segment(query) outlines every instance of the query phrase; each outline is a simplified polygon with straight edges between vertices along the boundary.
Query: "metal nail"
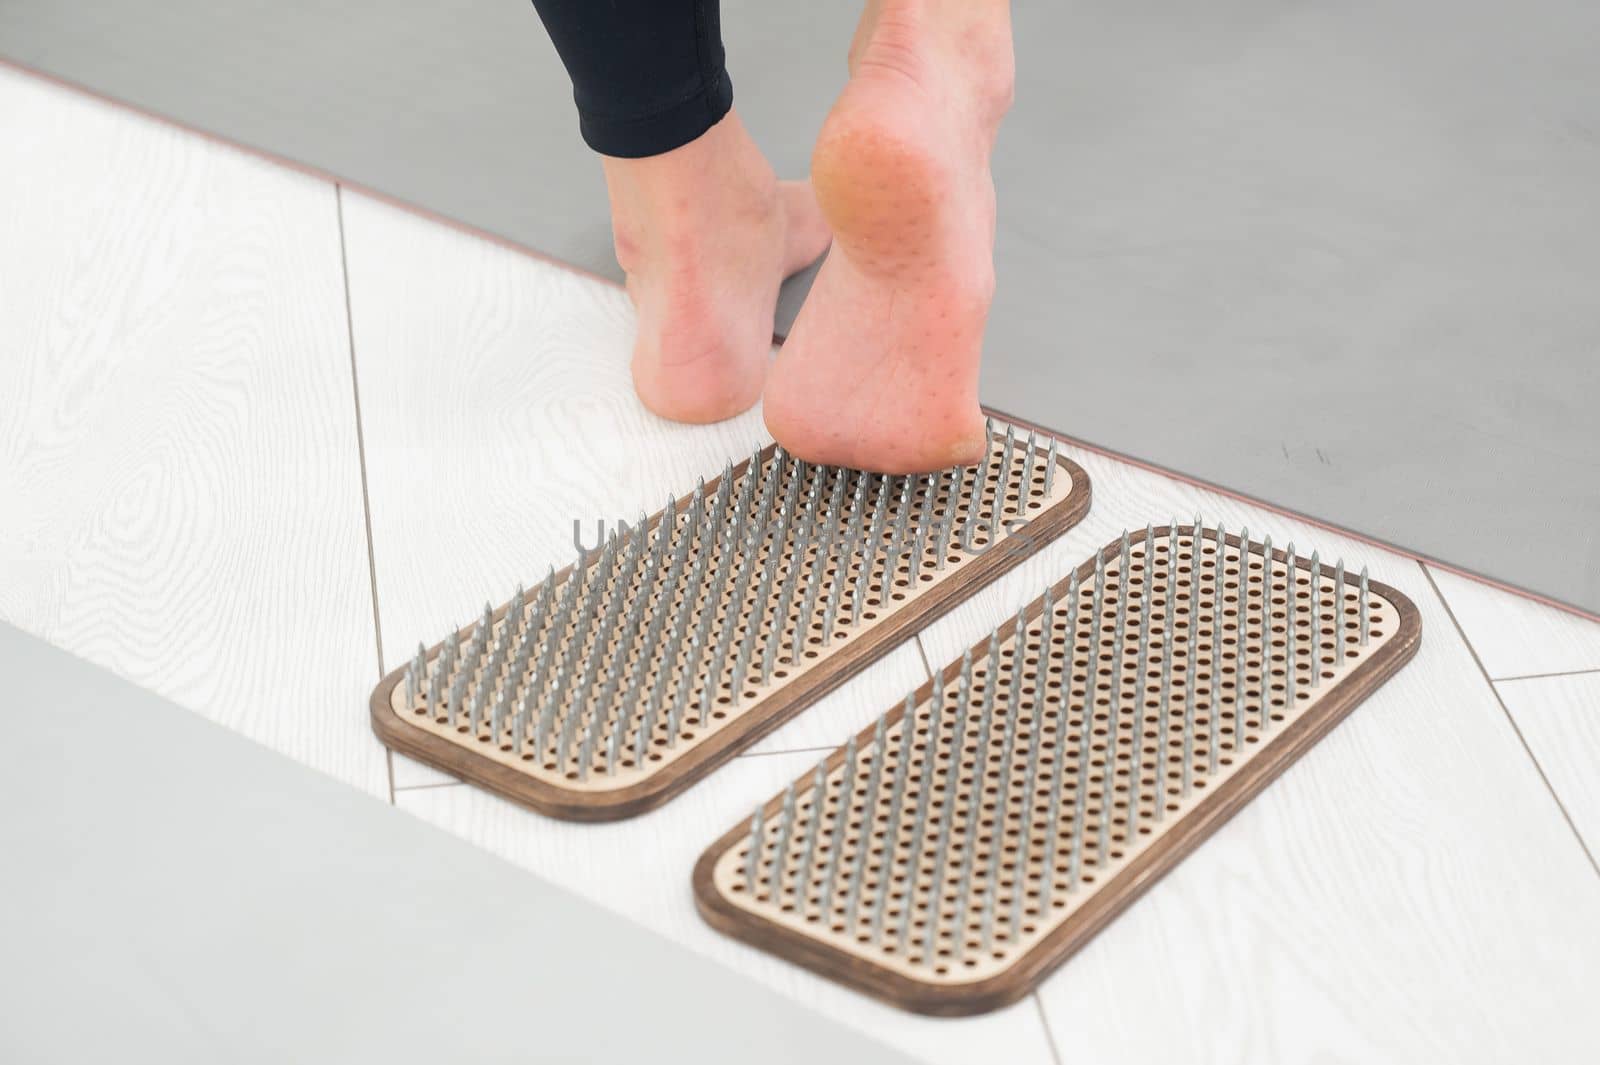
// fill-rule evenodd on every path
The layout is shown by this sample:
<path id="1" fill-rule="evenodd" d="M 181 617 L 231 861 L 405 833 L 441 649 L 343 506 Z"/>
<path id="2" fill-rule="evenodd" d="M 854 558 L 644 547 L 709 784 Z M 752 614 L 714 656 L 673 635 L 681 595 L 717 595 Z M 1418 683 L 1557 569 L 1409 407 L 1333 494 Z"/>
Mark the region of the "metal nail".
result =
<path id="1" fill-rule="evenodd" d="M 746 888 L 751 897 L 755 897 L 760 882 L 759 875 L 763 845 L 763 831 L 764 825 L 762 808 L 758 804 L 752 817 L 747 845 L 748 849 L 745 872 Z"/>
<path id="2" fill-rule="evenodd" d="M 850 822 L 850 814 L 856 794 L 856 737 L 852 736 L 845 746 L 845 762 L 838 778 L 838 805 L 830 822 L 827 837 L 827 867 L 822 874 L 822 920 L 834 910 L 834 892 L 838 885 L 838 861 L 845 850 L 845 828 Z"/>
<path id="3" fill-rule="evenodd" d="M 806 898 L 808 894 L 817 841 L 822 821 L 827 814 L 827 778 L 824 758 L 815 768 L 811 790 L 811 810 L 808 820 L 802 855 L 795 879 L 795 890 L 797 897 L 797 907 L 803 914 Z"/>
<path id="4" fill-rule="evenodd" d="M 1342 558 L 1337 561 L 1335 569 L 1334 602 L 1334 615 L 1333 619 L 1335 668 L 1342 666 L 1344 662 L 1345 606 L 1345 566 Z"/>
<path id="5" fill-rule="evenodd" d="M 915 695 L 908 693 L 899 719 L 900 741 L 888 807 L 889 815 L 884 836 L 884 875 L 880 880 L 872 910 L 871 925 L 873 938 L 881 935 L 886 905 L 892 893 L 893 876 L 898 850 L 898 833 L 915 732 Z M 914 867 L 915 859 L 913 855 L 908 861 Z"/>
<path id="6" fill-rule="evenodd" d="M 1311 683 L 1313 688 L 1320 687 L 1322 667 L 1322 623 L 1323 619 L 1320 554 L 1314 551 L 1310 561 L 1310 589 L 1312 609 L 1312 656 Z"/>
<path id="7" fill-rule="evenodd" d="M 1026 509 L 1027 503 L 1032 493 L 1033 470 L 1036 463 L 1036 432 L 1030 431 L 1026 444 L 1019 489 L 1018 509 L 1020 513 Z"/>
<path id="8" fill-rule="evenodd" d="M 783 875 L 796 817 L 796 790 L 794 784 L 790 784 L 784 793 L 781 810 L 781 816 L 776 843 L 774 857 L 767 880 L 768 892 L 774 903 L 781 903 L 783 891 Z"/>
<path id="9" fill-rule="evenodd" d="M 870 852 L 883 769 L 886 757 L 886 714 L 877 719 L 872 741 L 873 750 L 864 797 L 860 833 L 853 862 L 847 880 L 846 925 L 851 929 L 856 924 L 866 858 Z"/>
<path id="10" fill-rule="evenodd" d="M 1369 641 L 1370 629 L 1369 600 L 1369 581 L 1367 569 L 1364 565 L 1359 577 L 1359 626 L 1361 646 L 1366 647 Z"/>
<path id="11" fill-rule="evenodd" d="M 1295 707 L 1298 663 L 1298 564 L 1295 546 L 1291 541 L 1286 548 L 1286 583 L 1287 587 L 1286 602 L 1285 648 L 1286 666 L 1285 691 L 1286 713 L 1293 713 Z"/>

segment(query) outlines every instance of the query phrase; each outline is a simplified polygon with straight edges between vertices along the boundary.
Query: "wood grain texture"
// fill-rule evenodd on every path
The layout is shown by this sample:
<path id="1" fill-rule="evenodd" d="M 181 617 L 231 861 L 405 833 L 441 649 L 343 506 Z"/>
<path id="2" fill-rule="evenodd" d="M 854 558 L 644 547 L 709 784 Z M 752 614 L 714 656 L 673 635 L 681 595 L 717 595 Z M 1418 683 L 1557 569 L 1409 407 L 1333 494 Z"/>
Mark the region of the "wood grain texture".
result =
<path id="1" fill-rule="evenodd" d="M 1035 1005 L 1029 1001 L 983 1017 L 951 1022 L 910 1015 L 840 987 L 788 963 L 718 935 L 699 918 L 685 884 L 689 868 L 710 831 L 746 811 L 816 758 L 804 752 L 737 759 L 667 806 L 627 821 L 588 825 L 549 819 L 467 786 L 416 789 L 396 794 L 399 807 L 616 912 L 619 937 L 636 921 L 822 1013 L 916 1057 L 940 1065 L 966 1065 L 988 1061 L 1036 1065 L 1053 1065 L 1048 1040 Z M 752 1060 L 759 1060 L 759 1048 L 752 1048 Z"/>
<path id="2" fill-rule="evenodd" d="M 1600 859 L 1600 672 L 1572 676 L 1550 677 L 1496 682 L 1497 690 L 1550 785 L 1564 807 L 1592 857 Z"/>
<path id="3" fill-rule="evenodd" d="M 737 678 L 728 708 L 709 717 L 705 708 L 677 744 L 661 734 L 643 767 L 624 760 L 611 775 L 603 758 L 557 765 L 553 751 L 525 752 L 510 739 L 462 725 L 460 732 L 438 711 L 425 715 L 425 702 L 407 697 L 402 687 L 411 665 L 394 668 L 375 688 L 369 701 L 372 728 L 386 746 L 551 816 L 588 821 L 628 818 L 660 805 L 872 665 L 887 650 L 900 646 L 908 635 L 1081 519 L 1090 502 L 1090 486 L 1081 468 L 1024 444 L 1028 462 L 1021 469 L 995 437 L 992 457 L 971 473 L 981 487 L 991 464 L 998 472 L 994 497 L 1006 496 L 1013 475 L 1022 494 L 1015 519 L 993 518 L 1009 531 L 979 552 L 952 545 L 948 552 L 953 564 L 934 566 L 930 558 L 941 554 L 933 543 L 906 556 L 923 561 L 920 578 L 911 571 L 876 593 L 884 602 L 855 620 L 834 619 L 838 637 L 805 653 L 810 660 L 775 674 L 770 683 Z M 747 487 L 759 483 L 761 469 L 777 470 L 792 465 L 776 456 L 776 444 L 702 482 L 710 498 L 742 481 Z M 585 654 L 624 654 L 624 671 L 649 657 L 596 641 Z M 676 610 L 678 617 L 698 604 L 723 604 L 727 589 L 718 586 L 715 597 L 691 592 Z M 507 633 L 508 603 L 484 615 L 486 640 L 491 632 Z M 638 523 L 642 535 L 667 543 L 661 511 Z M 926 504 L 899 504 L 896 528 L 913 509 L 930 516 L 936 496 L 930 482 Z M 788 580 L 797 588 L 801 572 L 819 573 L 828 554 L 807 565 L 790 564 Z M 552 575 L 550 587 L 572 586 L 577 562 Z M 772 541 L 773 559 L 782 545 L 800 549 L 795 533 Z M 1046 489 L 1046 472 L 1034 466 L 1034 456 L 1052 466 L 1053 493 Z M 686 492 L 676 500 L 676 513 L 692 513 L 691 493 Z M 603 723 L 621 710 L 620 702 L 607 702 L 608 710 L 592 720 Z M 438 666 L 443 640 L 426 650 L 425 659 Z M 948 531 L 963 521 L 952 502 L 946 517 Z M 878 488 L 879 508 L 893 493 L 886 478 Z M 965 493 L 973 515 L 979 512 L 977 488 Z M 841 544 L 850 524 L 842 510 L 837 519 Z M 473 625 L 455 634 L 471 647 Z M 834 485 L 844 486 L 843 471 L 835 471 Z M 491 686 L 474 681 L 474 691 L 487 692 Z M 664 665 L 662 671 L 678 673 L 678 666 Z M 567 708 L 574 721 L 582 709 Z M 784 638 L 768 634 L 775 647 Z M 812 488 L 824 483 L 819 473 Z M 738 618 L 737 606 L 727 616 Z"/>
<path id="4" fill-rule="evenodd" d="M 361 390 L 375 566 L 387 668 L 478 613 L 484 603 L 550 566 L 563 567 L 574 554 L 574 522 L 580 522 L 583 544 L 596 544 L 596 522 L 631 521 L 661 504 L 660 489 L 745 457 L 767 438 L 758 409 L 713 426 L 693 427 L 666 422 L 641 408 L 633 394 L 627 365 L 635 325 L 624 292 L 456 231 L 361 195 L 344 193 L 344 217 L 357 371 Z M 457 779 L 398 754 L 394 755 L 396 788 L 434 785 Z"/>
<path id="5" fill-rule="evenodd" d="M 633 337 L 633 316 L 623 293 L 357 196 L 345 196 L 345 217 L 358 373 L 360 378 L 381 621 L 391 663 L 481 610 L 484 600 L 572 556 L 572 521 L 582 519 L 586 544 L 593 545 L 596 520 L 629 519 L 660 506 L 661 485 L 677 485 L 743 457 L 766 438 L 758 410 L 710 427 L 673 425 L 643 411 L 633 396 L 627 363 Z M 1028 1004 L 959 1026 L 908 1017 L 715 934 L 695 914 L 685 878 L 711 831 L 816 754 L 739 757 L 668 806 L 629 822 L 595 825 L 554 822 L 395 757 L 398 805 L 807 1002 L 932 1062 L 969 1063 L 993 1050 L 1022 1065 L 1050 1065 L 1048 1042 L 1037 1010 Z M 926 676 L 914 645 L 905 643 L 763 743 L 810 746 L 813 728 L 835 735 L 834 720 L 850 727 Z"/>
<path id="6" fill-rule="evenodd" d="M 739 757 L 760 756 L 796 751 L 822 753 L 830 749 L 838 736 L 856 731 L 890 704 L 927 678 L 927 669 L 913 637 L 884 652 L 871 667 L 834 690 L 743 752 Z M 460 778 L 395 751 L 394 774 L 397 789 L 432 786 L 460 782 Z"/>
<path id="7" fill-rule="evenodd" d="M 1044 552 L 1090 551 L 1124 527 L 1195 514 L 1308 550 L 1361 566 L 1415 601 L 1428 635 L 1416 659 L 1041 986 L 1039 997 L 1064 1060 L 1123 1062 L 1166 1060 L 1215 1062 L 1592 1060 L 1595 1040 L 1585 1021 L 1587 991 L 1600 980 L 1600 884 L 1417 562 L 1098 456 L 1068 449 L 1095 481 L 1096 505 L 1085 522 Z M 961 647 L 1037 593 L 1019 572 L 923 633 L 931 658 Z M 1049 558 L 1024 565 L 1039 571 Z"/>
<path id="8" fill-rule="evenodd" d="M 1096 482 L 1096 504 L 1081 526 L 925 632 L 931 659 L 945 661 L 1122 528 L 1195 513 L 1363 562 L 1416 601 L 1431 639 L 1408 668 L 1045 984 L 1040 995 L 1065 1060 L 1486 1060 L 1531 1054 L 1572 1061 L 1584 1050 L 1581 988 L 1596 981 L 1597 895 L 1580 851 L 1415 563 L 1088 452 L 1070 451 Z M 570 512 L 530 526 L 516 515 L 562 488 L 588 507 L 609 508 L 596 485 L 633 492 L 629 510 L 581 514 L 587 523 L 654 505 L 653 486 L 687 468 L 718 467 L 762 439 L 758 413 L 700 430 L 665 424 L 638 410 L 628 390 L 626 363 L 633 322 L 623 295 L 353 196 L 346 203 L 378 556 L 385 639 L 403 650 L 478 611 L 486 595 L 569 550 Z M 583 855 L 569 848 L 546 858 L 548 822 L 470 788 L 440 787 L 402 794 L 401 802 L 441 825 L 552 876 L 587 877 Z M 982 1018 L 935 1022 L 875 1006 L 870 1017 L 908 1021 L 926 1059 L 1048 1061 L 1030 1006 Z M 679 885 L 693 855 L 729 817 L 794 776 L 787 768 L 749 786 L 725 815 L 708 810 L 646 906 L 678 905 L 680 923 L 701 925 Z M 836 1005 L 866 1001 L 703 929 L 705 948 L 744 957 L 777 986 L 807 989 Z M 595 435 L 603 478 L 571 458 L 572 427 L 604 420 L 616 433 Z M 588 840 L 670 820 L 672 806 L 629 824 L 557 827 Z M 616 872 L 610 892 L 636 897 L 637 863 Z M 767 760 L 743 757 L 722 770 L 705 787 Z M 688 810 L 705 788 L 695 788 L 675 806 Z M 914 1038 L 884 1027 L 899 1046 Z"/>
<path id="9" fill-rule="evenodd" d="M 741 883 L 737 853 L 750 837 L 751 829 L 743 817 L 700 856 L 692 876 L 696 903 L 707 922 L 720 931 L 793 960 L 829 977 L 916 1012 L 942 1016 L 964 1016 L 1008 1005 L 1029 992 L 1248 803 L 1414 656 L 1421 640 L 1420 616 L 1410 600 L 1385 584 L 1374 583 L 1371 594 L 1394 608 L 1384 629 L 1390 630 L 1346 670 L 1341 649 L 1338 676 L 1319 688 L 1300 688 L 1308 701 L 1280 730 L 1252 732 L 1249 746 L 1235 738 L 1223 763 L 1237 761 L 1236 767 L 1218 774 L 1201 774 L 1191 805 L 1171 805 L 1172 817 L 1140 831 L 1151 835 L 1148 847 L 1137 851 L 1134 843 L 1122 842 L 1132 855 L 1124 862 L 1097 858 L 1089 867 L 1101 880 L 1078 897 L 1064 915 L 1031 917 L 1043 927 L 1038 939 L 1024 939 L 1007 961 L 994 968 L 968 955 L 976 976 L 963 976 L 963 969 L 951 961 L 955 976 L 944 980 L 945 969 L 932 970 L 937 959 L 924 955 L 920 964 L 910 966 L 872 941 L 858 947 L 853 927 L 838 923 L 830 933 L 825 926 L 838 919 L 823 911 L 821 924 L 814 924 L 815 912 L 785 920 L 775 898 L 756 906 Z M 945 664 L 914 693 L 918 711 L 925 709 L 937 684 L 949 700 L 960 661 Z M 958 848 L 978 848 L 978 837 L 1007 825 L 1004 799 L 990 804 L 995 826 L 966 824 Z M 1026 652 L 1003 631 L 970 647 L 971 662 L 982 663 L 995 645 L 1020 660 Z M 883 721 L 890 731 L 884 745 L 893 749 L 899 742 L 893 728 L 906 729 L 904 708 L 892 708 Z M 944 775 L 946 762 L 929 763 L 926 745 L 916 748 L 916 772 Z M 807 773 L 791 782 L 797 796 L 820 802 Z M 853 737 L 863 761 L 875 744 L 873 725 Z M 1032 694 L 1023 696 L 1021 714 L 1043 722 L 1043 707 Z M 1109 650 L 1098 635 L 1086 647 L 1091 661 L 1104 662 Z M 1094 579 L 1096 561 L 1092 558 L 1076 568 L 1076 577 L 1087 587 Z M 1120 545 L 1115 539 L 1096 554 L 1110 567 L 1115 564 Z M 1074 588 L 1064 576 L 1051 589 L 1052 598 L 1060 604 Z M 951 938 L 961 941 L 977 918 L 962 914 Z M 780 813 L 785 796 L 769 798 L 761 814 L 770 820 Z M 1244 542 L 1234 535 L 1227 543 L 1262 558 L 1262 544 Z M 842 746 L 824 762 L 832 775 L 845 760 L 846 751 Z M 1042 599 L 1027 606 L 1024 621 L 1035 623 L 1044 611 Z M 903 868 L 920 868 L 927 852 L 910 851 Z M 972 775 L 981 778 L 992 752 L 980 753 Z M 916 912 L 920 919 L 934 921 L 939 907 L 926 904 Z M 1045 872 L 1052 878 L 1067 865 L 1066 853 L 1057 853 L 1058 866 Z M 1003 946 L 1017 942 L 1014 928 L 995 947 L 997 959 Z M 806 904 L 783 895 L 784 912 Z M 888 840 L 873 843 L 874 852 L 896 849 Z M 928 899 L 942 894 L 933 884 L 922 884 Z M 1032 817 L 1025 817 L 1023 835 L 1032 839 Z M 1221 642 L 1207 636 L 1212 655 L 1221 651 Z M 894 861 L 882 858 L 885 879 L 894 868 Z M 1310 574 L 1310 559 L 1299 558 L 1300 572 Z M 870 809 L 854 818 L 870 824 L 874 819 Z M 1143 739 L 1135 763 L 1146 767 Z M 1078 789 L 1092 787 L 1086 776 L 1074 780 Z M 1331 601 L 1330 576 L 1319 584 Z M 852 803 L 863 795 L 858 790 L 839 802 Z M 1289 557 L 1279 549 L 1272 554 L 1281 565 Z M 1074 697 L 1067 701 L 1079 713 L 1084 705 Z M 910 906 L 917 892 L 913 890 L 900 905 Z M 1173 536 L 1191 533 L 1189 527 L 1176 527 Z M 1094 787 L 1107 788 L 1104 777 L 1096 777 Z M 892 820 L 894 813 L 879 809 L 884 821 Z M 965 795 L 942 800 L 951 803 L 965 802 Z M 1042 891 L 1040 879 L 1032 879 L 1031 888 Z M 1126 585 L 1128 574 L 1122 571 L 1117 581 Z M 1153 772 L 1153 776 L 1165 783 L 1165 772 Z M 1143 698 L 1141 687 L 1134 687 L 1135 699 Z M 1146 556 L 1144 566 L 1153 567 L 1154 559 Z M 1017 676 L 1010 664 L 1005 673 Z"/>
<path id="10" fill-rule="evenodd" d="M 1585 670 L 1600 670 L 1600 623 L 1493 587 L 1429 565 L 1429 573 L 1490 676 L 1496 679 Z"/>
<path id="11" fill-rule="evenodd" d="M 0 617 L 371 795 L 388 793 L 384 754 L 355 712 L 374 674 L 374 636 L 333 187 L 8 70 L 0 69 L 0 133 L 10 164 L 0 168 L 0 424 Z"/>
<path id="12" fill-rule="evenodd" d="M 0 127 L 19 166 L 0 170 L 0 364 L 1 616 L 361 787 L 382 766 L 359 709 L 372 676 L 357 492 L 333 488 L 356 469 L 324 454 L 353 434 L 324 389 L 324 349 L 344 350 L 320 325 L 339 288 L 333 235 L 319 185 L 4 72 Z M 1044 986 L 1044 997 L 1063 1053 L 1073 1060 L 1593 1060 L 1582 990 L 1597 984 L 1595 898 L 1575 846 L 1497 708 L 1486 705 L 1463 646 L 1441 635 L 1402 675 Z M 762 439 L 758 412 L 709 429 L 669 426 L 638 410 L 625 381 L 631 318 L 621 294 L 429 224 L 351 197 L 349 221 L 371 240 L 354 285 L 366 288 L 367 390 L 381 394 L 391 369 L 411 378 L 387 397 L 426 431 L 390 434 L 386 463 L 392 588 L 404 609 L 385 614 L 386 636 L 399 650 L 472 613 L 489 590 L 566 551 L 572 513 L 532 527 L 517 518 L 548 476 L 597 508 L 596 477 L 562 448 L 574 425 L 613 425 L 596 439 L 606 486 L 635 485 L 632 509 L 582 514 L 586 521 L 634 514 L 679 464 L 714 468 Z M 1090 522 L 1050 551 L 1064 561 L 1124 526 L 1194 511 L 1362 559 L 1418 600 L 1431 635 L 1449 623 L 1402 560 L 1090 454 L 1076 454 L 1101 488 Z M 1037 1019 L 1020 1007 L 986 1019 L 882 1029 L 934 1060 L 1048 1061 Z M 536 868 L 548 841 L 529 827 L 550 823 L 463 787 L 410 796 L 435 822 Z M 1043 587 L 1043 559 L 943 627 L 960 646 Z M 672 892 L 640 892 L 637 858 L 594 879 L 651 906 L 672 904 Z M 317 694 L 290 707 L 257 693 L 291 669 Z M 827 987 L 793 967 L 755 961 L 776 986 Z M 252 376 L 225 356 L 240 349 L 293 371 Z M 738 798 L 741 808 L 794 774 L 793 765 Z M 438 561 L 464 537 L 478 543 L 453 570 Z M 728 814 L 708 807 L 688 856 Z M 589 839 L 630 826 L 558 826 Z M 571 848 L 556 851 L 562 871 L 583 869 Z M 679 891 L 682 923 L 701 925 Z M 865 1000 L 836 991 L 839 1010 Z M 718 778 L 770 759 L 746 758 Z M 903 1015 L 878 1009 L 871 1025 Z"/>
<path id="13" fill-rule="evenodd" d="M 573 552 L 573 521 L 586 544 L 594 514 L 632 519 L 668 486 L 684 489 L 734 456 L 725 445 L 693 464 L 705 448 L 678 444 L 727 432 L 746 418 L 705 429 L 669 425 L 641 410 L 633 396 L 625 361 L 631 338 L 598 329 L 572 337 L 591 365 L 581 373 L 560 370 L 567 348 L 539 349 L 536 344 L 579 322 L 585 306 L 614 298 L 612 291 L 445 230 L 357 196 L 347 198 L 346 222 L 353 328 L 362 393 L 379 601 L 385 621 L 390 646 L 407 648 L 450 627 L 408 624 L 413 598 L 429 574 L 459 573 L 450 594 L 472 587 L 473 607 L 454 607 L 458 618 L 476 615 L 476 601 L 496 600 L 519 581 L 532 585 L 547 566 L 564 565 Z M 562 816 L 625 816 L 665 799 L 685 776 L 663 772 L 664 790 L 652 786 L 609 805 L 567 803 L 496 765 L 486 765 L 473 779 Z M 384 712 L 383 695 L 375 695 L 373 720 L 392 746 L 451 775 L 469 775 L 476 762 Z M 1074 500 L 1035 519 L 1043 535 L 1078 520 L 1088 502 L 1088 486 L 1074 475 Z M 978 582 L 1017 563 L 1021 552 L 993 550 L 962 568 L 959 579 Z M 584 408 L 583 396 L 605 391 L 618 402 L 598 405 L 588 423 L 564 423 L 545 414 Z M 470 577 L 484 557 L 526 558 L 519 569 L 495 579 Z M 497 411 L 509 395 L 539 404 L 520 419 Z M 417 470 L 417 455 L 445 457 L 452 470 Z M 518 294 L 581 284 L 546 301 L 518 298 Z M 901 647 L 910 619 L 896 619 L 887 648 Z M 661 480 L 641 486 L 632 475 L 642 468 L 657 469 Z M 471 293 L 447 288 L 465 277 L 487 282 Z M 533 470 L 504 456 L 544 455 Z M 837 654 L 859 664 L 861 644 L 851 644 Z M 652 443 L 645 427 L 671 433 L 672 442 Z M 939 591 L 929 609 L 942 610 L 954 599 Z M 522 372 L 543 383 L 523 388 L 513 376 Z M 456 324 L 439 323 L 441 306 L 452 308 Z M 469 534 L 457 524 L 468 515 L 480 519 Z M 502 272 L 527 278 L 523 286 L 499 279 Z M 507 306 L 483 306 L 498 289 Z M 442 520 L 424 524 L 417 518 L 438 509 Z M 414 534 L 420 528 L 438 539 L 418 544 Z M 481 255 L 495 256 L 493 270 L 477 265 Z M 483 421 L 503 427 L 490 435 L 477 426 Z M 446 289 L 429 300 L 420 293 L 431 286 Z M 618 425 L 621 411 L 640 426 Z M 411 551 L 390 554 L 402 539 Z M 640 440 L 635 452 L 625 447 L 629 438 Z M 529 559 L 530 541 L 542 552 Z"/>
<path id="14" fill-rule="evenodd" d="M 913 637 L 887 651 L 867 670 L 770 734 L 745 753 L 759 755 L 790 751 L 822 752 L 832 747 L 839 736 L 853 733 L 880 714 L 885 706 L 890 705 L 928 678 L 928 673 Z"/>
<path id="15" fill-rule="evenodd" d="M 1018 4 L 1016 105 L 995 158 L 999 276 L 982 393 L 999 406 L 1043 421 L 1076 404 L 1063 429 L 1558 595 L 1578 575 L 1591 608 L 1600 612 L 1600 540 L 1590 535 L 1574 568 L 1567 530 L 1600 528 L 1600 479 L 1596 479 L 1600 246 L 1597 63 L 1600 7 L 1577 0 L 1461 4 L 1455 0 L 1229 5 L 1200 16 L 1172 0 L 1154 5 Z M 0 50 L 156 109 L 325 168 L 594 271 L 617 277 L 595 159 L 574 133 L 569 81 L 527 4 L 471 2 L 372 4 L 12 0 L 0 5 Z M 744 121 L 782 175 L 800 175 L 841 77 L 840 58 L 862 8 L 860 0 L 818 0 L 802 5 L 730 5 L 722 23 Z M 1342 377 L 1318 405 L 1305 403 L 1305 381 L 1336 369 Z M 1155 417 L 1133 418 L 1121 403 L 1076 403 L 1084 396 L 1136 396 Z"/>

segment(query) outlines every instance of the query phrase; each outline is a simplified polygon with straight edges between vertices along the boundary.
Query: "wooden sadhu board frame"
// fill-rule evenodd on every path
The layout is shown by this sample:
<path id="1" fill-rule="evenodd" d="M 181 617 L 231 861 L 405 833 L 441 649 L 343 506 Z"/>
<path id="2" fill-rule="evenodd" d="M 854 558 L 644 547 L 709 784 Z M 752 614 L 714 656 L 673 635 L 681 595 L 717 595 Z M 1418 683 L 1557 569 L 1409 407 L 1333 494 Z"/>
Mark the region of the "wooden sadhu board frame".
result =
<path id="1" fill-rule="evenodd" d="M 546 814 L 579 821 L 631 817 L 661 804 L 805 708 L 957 602 L 1079 521 L 1091 502 L 1086 472 L 1043 442 L 1020 441 L 991 431 L 984 463 L 923 476 L 889 477 L 800 463 L 770 446 L 545 580 L 513 610 L 504 604 L 387 675 L 371 695 L 370 714 L 375 733 L 389 747 Z"/>
<path id="2" fill-rule="evenodd" d="M 928 682 L 705 851 L 692 874 L 697 906 L 715 928 L 918 1013 L 961 1015 L 995 1009 L 1024 995 L 1263 788 L 1417 652 L 1421 618 L 1411 601 L 1391 587 L 1292 556 L 1228 534 L 1205 530 L 1196 522 L 1117 540 Z"/>

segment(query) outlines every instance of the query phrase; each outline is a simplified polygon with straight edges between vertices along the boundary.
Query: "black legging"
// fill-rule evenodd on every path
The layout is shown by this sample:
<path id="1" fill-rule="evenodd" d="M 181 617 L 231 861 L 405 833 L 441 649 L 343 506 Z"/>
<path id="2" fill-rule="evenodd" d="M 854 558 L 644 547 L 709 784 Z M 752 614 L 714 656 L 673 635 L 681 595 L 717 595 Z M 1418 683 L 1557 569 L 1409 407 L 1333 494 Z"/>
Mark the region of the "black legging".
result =
<path id="1" fill-rule="evenodd" d="M 532 0 L 572 80 L 582 136 L 591 148 L 608 156 L 635 158 L 663 153 L 695 139 L 726 115 L 732 105 L 732 86 L 724 65 L 718 0 Z"/>

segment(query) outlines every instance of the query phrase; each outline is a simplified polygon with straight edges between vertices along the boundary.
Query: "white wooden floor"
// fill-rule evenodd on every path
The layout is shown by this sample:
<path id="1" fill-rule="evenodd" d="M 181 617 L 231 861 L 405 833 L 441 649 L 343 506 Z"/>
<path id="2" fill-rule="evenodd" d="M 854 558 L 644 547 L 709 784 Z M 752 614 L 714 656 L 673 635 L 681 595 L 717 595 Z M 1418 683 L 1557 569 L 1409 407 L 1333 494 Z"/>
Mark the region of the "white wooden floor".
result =
<path id="1" fill-rule="evenodd" d="M 1088 452 L 1068 451 L 1093 477 L 1095 506 L 1081 526 L 679 800 L 631 823 L 583 827 L 540 818 L 382 750 L 368 732 L 365 696 L 388 664 L 571 554 L 572 522 L 632 516 L 765 440 L 758 412 L 708 429 L 668 425 L 632 400 L 627 369 L 633 315 L 621 291 L 304 175 L 0 67 L 0 568 L 0 616 L 282 752 L 453 832 L 930 1062 L 1389 1061 L 1600 1061 L 1591 1015 L 1600 957 L 1600 626 L 1322 530 Z M 943 1022 L 897 1012 L 711 932 L 693 912 L 687 878 L 694 855 L 727 825 L 1119 530 L 1194 512 L 1365 565 L 1420 604 L 1426 633 L 1418 659 L 1028 1000 L 987 1017 Z"/>

